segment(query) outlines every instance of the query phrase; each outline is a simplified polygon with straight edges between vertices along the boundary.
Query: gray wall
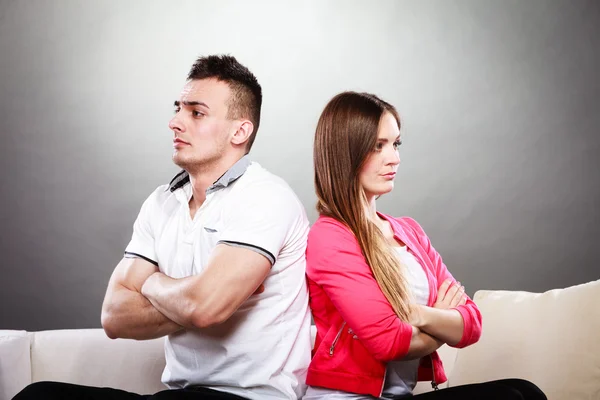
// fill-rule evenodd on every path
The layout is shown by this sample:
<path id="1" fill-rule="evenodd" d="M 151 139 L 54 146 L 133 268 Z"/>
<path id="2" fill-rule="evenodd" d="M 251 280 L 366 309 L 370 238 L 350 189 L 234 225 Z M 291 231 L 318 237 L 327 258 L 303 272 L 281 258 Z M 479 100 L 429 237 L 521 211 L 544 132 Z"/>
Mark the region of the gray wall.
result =
<path id="1" fill-rule="evenodd" d="M 600 279 L 600 186 L 598 181 L 600 141 L 600 3 L 596 1 L 335 1 L 269 2 L 0 0 L 0 8 L 0 239 L 0 328 L 30 330 L 99 327 L 100 306 L 109 277 L 131 235 L 131 227 L 143 200 L 157 185 L 167 182 L 177 169 L 171 163 L 171 134 L 166 125 L 189 66 L 199 54 L 231 53 L 255 72 L 264 89 L 263 121 L 253 153 L 254 159 L 286 179 L 304 202 L 312 223 L 316 218 L 312 180 L 312 138 L 318 115 L 329 98 L 343 89 L 373 91 L 397 106 L 404 120 L 402 161 L 395 191 L 379 200 L 379 210 L 396 215 L 409 215 L 421 222 L 449 267 L 471 294 L 479 289 L 544 290 Z"/>

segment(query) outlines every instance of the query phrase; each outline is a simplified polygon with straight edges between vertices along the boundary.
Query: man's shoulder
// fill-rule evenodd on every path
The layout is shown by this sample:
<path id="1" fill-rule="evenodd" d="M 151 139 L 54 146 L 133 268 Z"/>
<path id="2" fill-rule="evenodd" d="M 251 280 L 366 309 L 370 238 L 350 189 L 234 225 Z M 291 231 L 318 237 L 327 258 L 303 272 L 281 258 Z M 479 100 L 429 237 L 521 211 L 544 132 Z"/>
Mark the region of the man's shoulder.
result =
<path id="1" fill-rule="evenodd" d="M 288 183 L 281 177 L 269 171 L 256 162 L 252 163 L 236 184 L 234 190 L 239 191 L 246 199 L 255 198 L 263 199 L 267 201 L 271 198 L 277 198 L 281 201 L 288 200 L 300 203 L 298 197 Z"/>
<path id="2" fill-rule="evenodd" d="M 169 184 L 164 184 L 157 187 L 146 199 L 143 204 L 143 208 L 150 209 L 153 214 L 157 214 L 154 212 L 158 210 L 163 210 L 167 208 L 171 204 L 176 205 L 177 201 L 174 195 L 174 193 L 169 190 Z"/>
<path id="3" fill-rule="evenodd" d="M 271 172 L 257 162 L 252 162 L 247 169 L 243 176 L 242 174 L 241 180 L 247 181 L 253 184 L 270 184 L 278 186 L 282 186 L 287 188 L 291 190 L 289 186 L 285 180 L 279 176 Z"/>
<path id="4" fill-rule="evenodd" d="M 173 196 L 173 192 L 169 189 L 169 184 L 164 184 L 159 186 L 148 196 L 147 200 L 157 203 L 163 203 L 174 197 Z"/>

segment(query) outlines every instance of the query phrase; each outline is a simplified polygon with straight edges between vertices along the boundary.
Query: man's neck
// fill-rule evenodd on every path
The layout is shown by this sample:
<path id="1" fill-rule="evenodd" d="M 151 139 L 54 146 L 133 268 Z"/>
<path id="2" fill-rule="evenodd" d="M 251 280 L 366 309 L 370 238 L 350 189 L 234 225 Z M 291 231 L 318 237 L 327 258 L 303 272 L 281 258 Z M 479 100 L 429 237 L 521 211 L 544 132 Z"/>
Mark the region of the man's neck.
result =
<path id="1" fill-rule="evenodd" d="M 233 166 L 238 161 L 243 157 L 243 155 L 229 158 L 223 158 L 208 166 L 194 170 L 188 172 L 192 189 L 192 197 L 189 203 L 190 210 L 193 218 L 195 211 L 199 209 L 206 199 L 206 191 L 211 186 Z"/>

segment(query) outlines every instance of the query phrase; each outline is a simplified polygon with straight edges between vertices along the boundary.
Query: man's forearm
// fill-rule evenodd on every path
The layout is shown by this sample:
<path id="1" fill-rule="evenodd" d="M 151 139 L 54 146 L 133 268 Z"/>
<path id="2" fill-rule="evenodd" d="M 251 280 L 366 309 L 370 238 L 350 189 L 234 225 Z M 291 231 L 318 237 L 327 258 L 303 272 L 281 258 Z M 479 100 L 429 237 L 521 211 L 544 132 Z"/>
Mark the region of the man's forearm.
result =
<path id="1" fill-rule="evenodd" d="M 441 309 L 424 306 L 420 306 L 420 316 L 419 321 L 414 325 L 419 329 L 437 338 L 450 345 L 454 345 L 460 342 L 463 334 L 464 327 L 464 323 L 461 313 L 454 309 Z"/>
<path id="2" fill-rule="evenodd" d="M 408 353 L 401 360 L 409 360 L 418 359 L 428 355 L 432 353 L 438 349 L 444 342 L 434 337 L 429 334 L 422 331 L 419 328 L 413 327 L 413 333 Z"/>
<path id="3" fill-rule="evenodd" d="M 188 281 L 197 278 L 190 277 L 179 279 L 175 279 L 158 272 L 149 277 L 144 284 L 142 288 L 142 293 L 156 310 L 157 310 L 167 318 L 173 321 L 179 325 L 189 329 L 197 328 L 192 321 L 192 316 L 196 307 L 195 300 L 186 295 L 188 291 L 186 286 Z"/>
<path id="4" fill-rule="evenodd" d="M 102 310 L 102 325 L 105 331 L 110 338 L 127 338 L 141 340 L 151 339 L 161 337 L 175 332 L 182 329 L 182 327 L 165 316 L 151 304 L 149 300 L 140 293 L 121 286 L 112 294 L 113 298 L 109 305 Z"/>

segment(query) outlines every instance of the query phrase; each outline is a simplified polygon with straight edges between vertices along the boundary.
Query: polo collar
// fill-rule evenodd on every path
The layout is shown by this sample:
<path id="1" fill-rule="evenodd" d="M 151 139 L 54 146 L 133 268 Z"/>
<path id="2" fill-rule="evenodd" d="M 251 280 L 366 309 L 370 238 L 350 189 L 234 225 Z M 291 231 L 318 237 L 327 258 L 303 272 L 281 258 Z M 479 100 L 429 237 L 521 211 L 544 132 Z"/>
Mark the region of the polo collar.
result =
<path id="1" fill-rule="evenodd" d="M 210 186 L 206 190 L 206 195 L 217 191 L 226 187 L 241 177 L 246 171 L 251 164 L 250 158 L 246 155 L 239 160 L 218 179 Z M 182 170 L 173 178 L 169 184 L 168 190 L 172 192 L 183 187 L 190 182 L 190 178 L 188 172 L 184 170 Z"/>

